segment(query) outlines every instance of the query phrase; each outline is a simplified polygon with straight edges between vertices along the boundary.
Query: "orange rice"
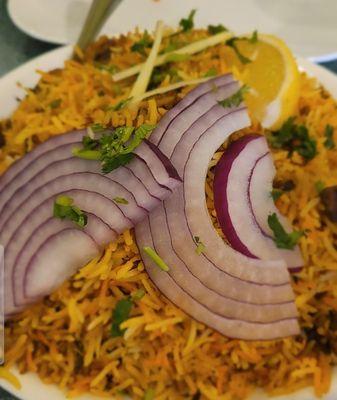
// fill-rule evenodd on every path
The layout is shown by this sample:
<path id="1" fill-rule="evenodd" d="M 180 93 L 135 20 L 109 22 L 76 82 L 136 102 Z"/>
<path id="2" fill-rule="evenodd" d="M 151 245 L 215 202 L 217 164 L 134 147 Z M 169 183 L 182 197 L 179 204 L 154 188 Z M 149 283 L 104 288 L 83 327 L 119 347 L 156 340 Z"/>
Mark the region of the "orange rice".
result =
<path id="1" fill-rule="evenodd" d="M 105 397 L 127 393 L 134 399 L 141 399 L 152 389 L 156 399 L 187 399 L 238 400 L 245 399 L 258 387 L 273 395 L 290 393 L 306 386 L 313 386 L 316 395 L 320 396 L 329 391 L 333 363 L 337 363 L 337 252 L 336 245 L 337 227 L 324 216 L 315 186 L 319 180 L 328 185 L 337 184 L 337 150 L 326 150 L 323 144 L 325 127 L 328 123 L 337 130 L 337 104 L 313 79 L 303 74 L 301 78 L 301 92 L 297 120 L 307 126 L 311 135 L 317 139 L 318 155 L 306 165 L 295 153 L 290 159 L 284 150 L 273 150 L 278 180 L 292 179 L 297 187 L 281 196 L 276 204 L 297 229 L 307 230 L 307 235 L 301 239 L 300 244 L 305 263 L 304 269 L 293 277 L 293 286 L 300 315 L 301 335 L 281 340 L 251 342 L 226 338 L 188 316 L 164 297 L 151 283 L 141 260 L 131 231 L 127 231 L 114 243 L 108 246 L 101 258 L 94 259 L 54 293 L 6 324 L 6 369 L 16 364 L 22 373 L 33 371 L 46 383 L 56 383 L 70 398 L 88 392 Z M 138 111 L 114 111 L 108 108 L 127 96 L 135 78 L 116 83 L 112 82 L 111 76 L 102 66 L 124 69 L 143 60 L 144 56 L 130 51 L 130 45 L 140 37 L 137 32 L 115 39 L 101 38 L 84 53 L 78 52 L 78 59 L 65 62 L 65 68 L 43 73 L 36 89 L 26 89 L 26 96 L 9 119 L 1 122 L 0 129 L 6 139 L 6 145 L 0 149 L 0 174 L 16 159 L 48 137 L 97 123 L 110 126 L 154 124 L 187 93 L 188 88 L 165 94 L 142 102 Z M 166 67 L 161 85 L 165 86 L 175 79 L 200 78 L 213 67 L 220 74 L 227 72 L 226 55 L 230 50 L 223 44 L 204 51 L 185 61 Z M 120 326 L 125 330 L 124 338 L 112 338 L 110 332 L 112 313 L 117 301 L 142 287 L 147 294 L 134 305 L 130 318 Z M 208 36 L 206 31 L 195 30 L 179 36 L 182 43 Z M 212 204 L 212 168 L 210 168 L 206 189 L 210 214 L 215 216 Z M 265 133 L 255 122 L 252 127 L 240 133 L 254 132 Z M 215 154 L 213 166 L 221 155 L 220 151 Z M 7 375 L 2 368 L 0 377 Z"/>

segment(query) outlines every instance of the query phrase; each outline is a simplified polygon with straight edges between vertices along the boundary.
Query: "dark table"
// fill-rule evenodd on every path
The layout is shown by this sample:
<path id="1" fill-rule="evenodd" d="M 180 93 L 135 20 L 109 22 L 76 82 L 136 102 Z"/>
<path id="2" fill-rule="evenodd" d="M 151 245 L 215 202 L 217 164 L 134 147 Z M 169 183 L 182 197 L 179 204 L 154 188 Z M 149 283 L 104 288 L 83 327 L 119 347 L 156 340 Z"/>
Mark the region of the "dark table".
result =
<path id="1" fill-rule="evenodd" d="M 57 47 L 57 46 L 34 39 L 17 29 L 8 16 L 6 5 L 6 0 L 0 0 L 0 77 L 24 62 L 34 57 Z M 15 398 L 0 388 L 0 400 L 14 400 Z M 337 73 L 337 60 L 322 64 L 327 67 L 327 68 Z"/>

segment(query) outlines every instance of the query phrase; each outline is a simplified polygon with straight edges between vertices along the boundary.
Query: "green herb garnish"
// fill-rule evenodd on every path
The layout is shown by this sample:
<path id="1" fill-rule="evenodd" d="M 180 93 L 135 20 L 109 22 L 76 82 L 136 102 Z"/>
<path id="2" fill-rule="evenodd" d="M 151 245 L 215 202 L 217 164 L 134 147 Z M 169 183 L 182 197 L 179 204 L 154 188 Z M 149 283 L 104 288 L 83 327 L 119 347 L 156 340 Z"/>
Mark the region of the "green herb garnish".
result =
<path id="1" fill-rule="evenodd" d="M 126 205 L 130 203 L 124 198 L 122 197 L 116 197 L 112 200 L 116 203 Z"/>
<path id="2" fill-rule="evenodd" d="M 271 146 L 275 148 L 281 148 L 288 151 L 289 158 L 294 152 L 298 152 L 301 156 L 307 160 L 311 160 L 313 158 L 317 155 L 317 151 L 316 140 L 310 137 L 308 130 L 304 125 L 295 125 L 295 117 L 290 117 L 282 126 L 279 131 L 273 132 L 269 139 Z"/>
<path id="3" fill-rule="evenodd" d="M 334 129 L 331 125 L 327 124 L 325 130 L 324 135 L 326 139 L 325 138 L 324 145 L 325 147 L 330 150 L 334 148 L 335 148 L 335 144 L 333 135 L 334 133 Z"/>
<path id="4" fill-rule="evenodd" d="M 249 87 L 247 85 L 243 85 L 239 90 L 229 97 L 223 100 L 222 100 L 217 103 L 226 108 L 229 107 L 237 107 L 241 104 L 244 99 L 244 94 L 248 92 L 249 91 Z"/>
<path id="5" fill-rule="evenodd" d="M 111 336 L 114 337 L 119 337 L 124 335 L 125 329 L 123 331 L 120 327 L 121 324 L 128 319 L 129 316 L 132 308 L 133 303 L 132 298 L 128 297 L 118 301 L 115 308 L 113 312 L 113 321 L 111 327 Z"/>
<path id="6" fill-rule="evenodd" d="M 111 111 L 117 111 L 121 110 L 127 106 L 128 104 L 132 99 L 131 97 L 128 97 L 130 98 L 124 99 L 120 101 L 116 104 L 112 106 L 107 107 L 106 110 L 107 111 L 113 110 Z"/>
<path id="7" fill-rule="evenodd" d="M 120 166 L 125 165 L 131 161 L 133 157 L 133 152 L 140 144 L 144 139 L 148 137 L 154 128 L 153 125 L 144 124 L 136 129 L 129 126 L 119 127 L 112 131 L 108 131 L 103 128 L 105 133 L 98 139 L 94 139 L 87 136 L 82 139 L 83 149 L 73 148 L 73 155 L 82 158 L 101 161 L 102 169 L 102 173 L 108 173 Z"/>
<path id="8" fill-rule="evenodd" d="M 224 25 L 220 24 L 216 25 L 208 25 L 207 29 L 210 34 L 213 35 L 223 32 L 228 31 L 228 30 Z"/>
<path id="9" fill-rule="evenodd" d="M 315 188 L 318 194 L 319 194 L 324 190 L 326 186 L 324 182 L 320 180 L 319 180 L 317 181 L 316 181 L 314 185 L 315 185 Z"/>
<path id="10" fill-rule="evenodd" d="M 144 289 L 138 289 L 133 295 L 129 296 L 118 301 L 113 312 L 112 322 L 111 329 L 111 337 L 119 337 L 124 335 L 125 329 L 123 331 L 120 327 L 121 324 L 128 319 L 134 302 L 139 300 L 144 297 L 145 293 Z"/>
<path id="11" fill-rule="evenodd" d="M 250 59 L 242 54 L 237 45 L 238 40 L 239 41 L 247 41 L 252 44 L 253 44 L 257 43 L 258 39 L 258 33 L 255 29 L 251 37 L 237 37 L 235 36 L 227 40 L 225 44 L 233 49 L 242 64 L 246 64 L 252 62 Z"/>
<path id="12" fill-rule="evenodd" d="M 284 192 L 283 190 L 279 189 L 272 189 L 271 193 L 272 199 L 273 197 L 274 202 L 278 200 L 282 195 Z"/>
<path id="13" fill-rule="evenodd" d="M 288 234 L 283 227 L 280 222 L 275 212 L 268 216 L 268 224 L 270 228 L 274 233 L 274 237 L 273 239 L 277 247 L 283 249 L 293 249 L 297 244 L 300 238 L 304 235 L 304 231 L 294 231 Z"/>
<path id="14" fill-rule="evenodd" d="M 197 246 L 195 250 L 198 255 L 200 255 L 206 250 L 206 246 L 203 243 L 198 236 L 194 236 L 194 241 Z"/>
<path id="15" fill-rule="evenodd" d="M 146 246 L 144 247 L 143 248 L 144 252 L 148 255 L 157 266 L 162 270 L 166 272 L 168 272 L 170 269 L 168 265 L 165 262 L 151 247 Z"/>
<path id="16" fill-rule="evenodd" d="M 186 32 L 192 30 L 194 26 L 194 18 L 196 11 L 196 9 L 192 9 L 187 18 L 182 18 L 179 23 L 182 32 Z"/>
<path id="17" fill-rule="evenodd" d="M 153 42 L 147 30 L 145 30 L 141 39 L 133 44 L 131 47 L 131 51 L 133 52 L 137 52 L 143 55 L 147 54 L 145 52 L 146 47 L 147 48 L 151 48 L 153 43 Z"/>
<path id="18" fill-rule="evenodd" d="M 53 100 L 53 101 L 49 103 L 49 107 L 52 109 L 58 108 L 61 105 L 62 101 L 61 99 L 57 99 Z"/>
<path id="19" fill-rule="evenodd" d="M 189 59 L 190 59 L 190 55 L 186 54 L 175 53 L 171 53 L 166 56 L 166 61 L 169 62 L 178 62 L 185 61 Z"/>
<path id="20" fill-rule="evenodd" d="M 59 195 L 54 202 L 53 211 L 53 215 L 55 218 L 66 219 L 72 221 L 80 227 L 83 228 L 87 223 L 87 215 L 75 205 L 72 198 L 64 195 Z"/>
<path id="21" fill-rule="evenodd" d="M 105 129 L 103 125 L 98 123 L 97 123 L 90 125 L 91 130 L 95 133 L 98 133 L 104 131 Z"/>
<path id="22" fill-rule="evenodd" d="M 117 66 L 113 65 L 108 65 L 97 63 L 94 64 L 96 68 L 102 71 L 108 72 L 109 74 L 113 74 L 119 71 L 119 68 Z"/>
<path id="23" fill-rule="evenodd" d="M 213 77 L 217 75 L 218 73 L 216 69 L 216 68 L 213 67 L 209 69 L 209 70 L 202 76 L 206 78 L 209 77 Z"/>
<path id="24" fill-rule="evenodd" d="M 144 297 L 146 293 L 144 289 L 138 289 L 132 296 L 132 300 L 137 301 L 135 300 L 140 300 Z"/>
<path id="25" fill-rule="evenodd" d="M 155 392 L 154 389 L 150 388 L 148 388 L 145 392 L 143 399 L 144 400 L 154 400 L 155 396 Z"/>

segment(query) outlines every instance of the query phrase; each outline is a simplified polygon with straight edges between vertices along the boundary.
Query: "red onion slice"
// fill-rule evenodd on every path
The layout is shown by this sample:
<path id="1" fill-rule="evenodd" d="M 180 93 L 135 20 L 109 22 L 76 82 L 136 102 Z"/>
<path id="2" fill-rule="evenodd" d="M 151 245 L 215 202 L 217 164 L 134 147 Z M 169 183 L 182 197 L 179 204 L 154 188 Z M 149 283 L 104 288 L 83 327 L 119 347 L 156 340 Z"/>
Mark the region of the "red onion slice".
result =
<path id="1" fill-rule="evenodd" d="M 217 88 L 226 84 L 232 81 L 232 75 L 228 74 L 217 77 L 199 85 L 187 94 L 175 107 L 170 110 L 164 115 L 156 129 L 152 133 L 150 138 L 151 142 L 157 145 L 162 137 L 167 133 L 168 128 L 170 128 L 172 123 L 176 118 L 180 114 L 199 99 L 203 95 L 213 91 Z"/>
<path id="2" fill-rule="evenodd" d="M 55 136 L 49 139 L 38 146 L 30 152 L 23 157 L 19 159 L 6 170 L 0 177 L 0 192 L 2 192 L 6 185 L 13 180 L 15 176 L 25 169 L 29 167 L 35 160 L 43 154 L 58 147 L 66 144 L 80 142 L 86 134 L 85 129 L 80 131 L 75 131 L 65 134 Z"/>
<path id="3" fill-rule="evenodd" d="M 294 297 L 289 280 L 289 274 L 283 261 L 266 261 L 249 258 L 236 251 L 223 242 L 215 230 L 209 216 L 206 204 L 204 184 L 209 162 L 217 148 L 235 131 L 249 125 L 249 119 L 244 107 L 224 109 L 216 103 L 200 117 L 193 105 L 185 108 L 183 112 L 171 113 L 177 116 L 165 128 L 159 146 L 160 150 L 169 157 L 172 163 L 183 177 L 183 185 L 179 188 L 145 221 L 136 226 L 136 238 L 141 249 L 145 246 L 153 247 L 166 263 L 169 261 L 174 263 L 167 273 L 162 272 L 143 252 L 142 257 L 151 278 L 163 293 L 192 316 L 228 336 L 249 339 L 270 339 L 299 333 L 296 308 L 293 302 Z M 196 247 L 195 240 L 196 236 L 205 245 L 203 253 L 199 255 L 195 252 Z M 252 317 L 250 313 L 256 307 L 260 307 L 260 311 Z M 223 309 L 219 304 L 219 294 L 224 298 Z M 232 91 L 226 94 L 230 96 L 238 87 L 234 85 Z M 250 288 L 246 292 L 241 288 L 246 285 Z M 176 130 L 171 137 L 173 125 Z M 275 301 L 274 293 L 279 298 Z M 253 293 L 259 295 L 254 298 Z"/>
<path id="4" fill-rule="evenodd" d="M 0 200 L 3 204 L 0 225 L 0 242 L 6 246 L 5 261 L 5 279 L 8 290 L 5 307 L 6 315 L 17 312 L 23 306 L 36 300 L 35 295 L 41 296 L 46 294 L 66 277 L 65 270 L 69 267 L 69 276 L 79 264 L 74 256 L 74 268 L 70 268 L 71 258 L 70 249 L 75 254 L 78 250 L 76 240 L 87 242 L 91 255 L 94 241 L 96 252 L 109 242 L 115 239 L 116 235 L 133 226 L 141 220 L 167 196 L 182 181 L 168 159 L 152 144 L 145 141 L 137 148 L 138 155 L 126 166 L 113 171 L 106 175 L 101 175 L 99 162 L 81 159 L 71 156 L 72 148 L 79 145 L 83 132 L 70 133 L 70 139 L 60 137 L 51 140 L 55 146 L 54 150 L 51 145 L 43 144 L 42 149 L 36 150 L 26 160 L 13 165 L 13 172 L 8 173 L 12 180 L 4 183 L 5 190 L 0 191 Z M 41 294 L 36 285 L 26 287 L 25 278 L 28 266 L 27 281 L 32 283 L 46 262 L 48 252 L 54 251 L 54 245 L 60 252 L 62 239 L 68 236 L 72 244 L 66 248 L 69 252 L 64 259 L 65 265 L 54 271 L 61 277 L 57 280 L 55 274 L 50 274 L 50 280 L 40 284 Z M 53 207 L 56 196 L 62 194 L 70 196 L 76 205 L 88 215 L 88 224 L 84 229 L 76 228 L 73 223 L 52 218 Z M 122 198 L 125 202 L 120 202 L 115 198 Z M 24 297 L 25 288 L 29 297 Z M 78 229 L 82 234 L 76 235 Z"/>
<path id="5" fill-rule="evenodd" d="M 174 282 L 170 275 L 160 269 L 146 254 L 142 249 L 146 246 L 154 246 L 148 224 L 148 220 L 136 226 L 136 235 L 137 243 L 149 274 L 151 278 L 160 291 L 170 299 L 174 303 L 195 319 L 206 324 L 212 328 L 229 337 L 237 338 L 247 340 L 268 340 L 280 338 L 286 336 L 298 334 L 298 324 L 296 318 L 281 321 L 268 324 L 264 323 L 248 322 L 236 319 L 225 318 L 211 311 L 188 295 L 183 289 Z"/>
<path id="6" fill-rule="evenodd" d="M 277 248 L 270 234 L 270 229 L 266 233 L 260 226 L 255 215 L 256 212 L 260 221 L 265 220 L 265 225 L 269 214 L 275 212 L 280 215 L 275 206 L 271 196 L 272 184 L 271 174 L 276 174 L 266 139 L 262 136 L 248 135 L 231 144 L 223 155 L 216 167 L 214 183 L 214 199 L 218 220 L 225 235 L 231 246 L 246 256 L 266 260 L 275 260 L 284 259 L 289 268 L 296 268 L 304 264 L 298 246 L 293 250 L 282 250 Z M 285 217 L 280 219 L 284 221 Z"/>
<path id="7" fill-rule="evenodd" d="M 59 233 L 48 238 L 34 255 L 27 268 L 25 277 L 24 288 L 27 296 L 36 298 L 51 292 L 72 275 L 79 267 L 84 265 L 91 259 L 98 255 L 99 249 L 94 240 L 87 234 L 83 231 L 75 229 L 65 229 Z"/>

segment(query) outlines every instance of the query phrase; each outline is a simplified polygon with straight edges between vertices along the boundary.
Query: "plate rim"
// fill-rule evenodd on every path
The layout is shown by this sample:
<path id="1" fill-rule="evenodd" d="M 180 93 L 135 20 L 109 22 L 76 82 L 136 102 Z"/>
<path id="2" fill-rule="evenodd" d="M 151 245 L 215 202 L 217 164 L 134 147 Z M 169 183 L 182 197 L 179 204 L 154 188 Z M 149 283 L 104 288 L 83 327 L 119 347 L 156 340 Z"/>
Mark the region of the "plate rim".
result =
<path id="1" fill-rule="evenodd" d="M 60 68 L 68 58 L 71 53 L 72 45 L 67 45 L 47 52 L 24 63 L 0 78 L 0 93 L 2 89 L 11 91 L 14 96 L 18 91 L 15 84 L 18 80 L 25 79 L 23 80 L 37 83 L 39 76 L 35 73 L 36 68 L 47 70 L 59 63 Z M 57 397 L 50 397 L 50 400 L 65 400 L 66 398 L 61 389 L 57 388 L 56 385 L 49 385 L 45 384 L 38 378 L 37 374 L 32 373 L 28 373 L 24 375 L 19 375 L 19 379 L 31 385 L 37 385 L 38 393 L 34 392 L 28 393 L 23 384 L 21 391 L 16 389 L 6 381 L 0 379 L 0 387 L 21 400 L 43 400 L 52 393 Z M 299 57 L 298 62 L 299 66 L 310 75 L 316 77 L 330 92 L 337 100 L 337 75 L 323 67 L 315 64 L 310 61 Z M 275 397 L 276 400 L 311 400 L 315 399 L 311 386 L 291 395 Z M 327 400 L 334 400 L 337 393 L 337 367 L 333 375 L 331 390 L 325 398 Z M 78 400 L 98 400 L 98 398 L 90 395 L 78 397 Z M 250 400 L 263 400 L 262 393 L 258 391 Z M 17 368 L 12 368 L 16 375 L 18 375 Z M 43 389 L 42 397 L 40 397 L 40 393 Z M 0 104 L 1 98 L 5 97 L 0 94 Z"/>

